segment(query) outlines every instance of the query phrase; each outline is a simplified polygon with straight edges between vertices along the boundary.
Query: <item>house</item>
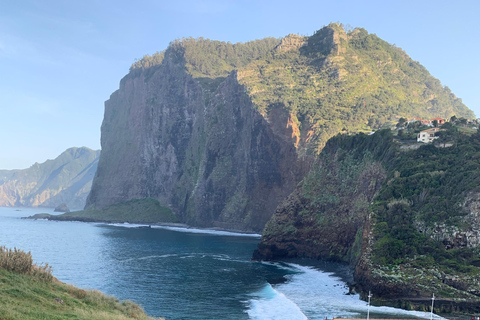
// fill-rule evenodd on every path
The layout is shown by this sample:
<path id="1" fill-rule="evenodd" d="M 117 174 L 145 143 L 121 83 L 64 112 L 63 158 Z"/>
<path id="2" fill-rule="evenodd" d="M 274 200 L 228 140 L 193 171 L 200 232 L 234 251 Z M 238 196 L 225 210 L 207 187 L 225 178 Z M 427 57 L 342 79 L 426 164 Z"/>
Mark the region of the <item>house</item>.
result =
<path id="1" fill-rule="evenodd" d="M 434 120 L 436 120 L 438 124 L 438 126 L 439 126 L 443 125 L 446 121 L 446 119 L 438 117 L 437 118 L 431 119 L 432 124 Z"/>
<path id="2" fill-rule="evenodd" d="M 419 122 L 423 125 L 429 126 L 433 126 L 432 125 L 430 120 L 425 120 L 421 118 L 417 117 L 412 118 L 414 119 L 408 121 L 407 123 L 409 124 L 415 122 Z"/>
<path id="3" fill-rule="evenodd" d="M 417 142 L 430 143 L 430 142 L 439 137 L 435 137 L 435 132 L 442 130 L 439 128 L 432 128 L 430 129 L 424 130 L 418 133 L 417 136 Z"/>

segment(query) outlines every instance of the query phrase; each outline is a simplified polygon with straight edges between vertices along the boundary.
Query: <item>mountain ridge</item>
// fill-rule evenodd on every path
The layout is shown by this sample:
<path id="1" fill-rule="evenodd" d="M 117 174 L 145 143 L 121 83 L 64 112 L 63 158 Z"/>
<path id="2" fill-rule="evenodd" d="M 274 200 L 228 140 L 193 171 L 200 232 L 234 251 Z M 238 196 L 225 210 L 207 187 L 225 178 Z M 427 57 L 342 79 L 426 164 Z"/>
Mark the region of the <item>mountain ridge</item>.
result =
<path id="1" fill-rule="evenodd" d="M 95 151 L 85 147 L 78 148 L 74 147 L 68 149 L 62 153 L 56 158 L 47 160 L 42 163 L 36 163 L 26 169 L 4 170 L 0 170 L 0 206 L 50 207 L 53 208 L 65 202 L 71 208 L 79 208 L 83 207 L 88 193 L 89 193 L 93 177 L 96 170 L 100 151 Z"/>

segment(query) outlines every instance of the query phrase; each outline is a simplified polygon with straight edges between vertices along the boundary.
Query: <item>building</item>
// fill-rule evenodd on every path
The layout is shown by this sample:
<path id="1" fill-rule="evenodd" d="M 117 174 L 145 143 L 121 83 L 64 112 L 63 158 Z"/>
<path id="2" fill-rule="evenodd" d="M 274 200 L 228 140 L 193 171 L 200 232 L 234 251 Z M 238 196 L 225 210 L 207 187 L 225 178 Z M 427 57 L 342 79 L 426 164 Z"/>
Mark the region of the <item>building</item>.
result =
<path id="1" fill-rule="evenodd" d="M 438 118 L 431 119 L 432 124 L 434 120 L 437 120 L 438 126 L 439 126 L 443 125 L 446 121 L 446 119 L 437 117 Z"/>
<path id="2" fill-rule="evenodd" d="M 417 117 L 415 117 L 411 120 L 407 121 L 407 124 L 414 123 L 412 122 L 417 122 L 417 121 L 421 123 L 422 125 L 431 126 L 432 126 L 432 125 L 430 120 L 425 120 L 421 118 Z"/>
<path id="3" fill-rule="evenodd" d="M 434 139 L 439 138 L 435 136 L 435 132 L 442 130 L 438 128 L 432 128 L 430 129 L 424 130 L 418 133 L 417 136 L 417 142 L 428 143 L 432 142 Z"/>

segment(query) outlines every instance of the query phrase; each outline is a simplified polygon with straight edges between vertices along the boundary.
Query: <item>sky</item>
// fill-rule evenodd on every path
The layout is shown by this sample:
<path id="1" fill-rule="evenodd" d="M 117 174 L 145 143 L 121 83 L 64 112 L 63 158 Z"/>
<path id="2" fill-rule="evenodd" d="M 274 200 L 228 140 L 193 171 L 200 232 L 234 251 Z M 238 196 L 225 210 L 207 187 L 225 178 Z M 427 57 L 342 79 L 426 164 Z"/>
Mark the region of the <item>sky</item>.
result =
<path id="1" fill-rule="evenodd" d="M 145 55 L 166 49 L 170 41 L 184 37 L 201 37 L 235 43 L 270 37 L 280 38 L 290 34 L 310 35 L 332 22 L 339 22 L 352 27 L 361 27 L 400 48 L 426 68 L 480 117 L 480 18 L 480 1 L 476 0 L 404 0 L 400 1 L 336 0 L 297 1 L 275 0 L 179 0 L 175 1 L 133 0 L 6 0 L 0 2 L 0 169 L 20 169 L 55 158 L 68 148 L 85 146 L 95 150 L 100 149 L 100 129 L 103 118 L 104 103 L 118 87 L 120 79 L 127 74 L 131 64 Z"/>

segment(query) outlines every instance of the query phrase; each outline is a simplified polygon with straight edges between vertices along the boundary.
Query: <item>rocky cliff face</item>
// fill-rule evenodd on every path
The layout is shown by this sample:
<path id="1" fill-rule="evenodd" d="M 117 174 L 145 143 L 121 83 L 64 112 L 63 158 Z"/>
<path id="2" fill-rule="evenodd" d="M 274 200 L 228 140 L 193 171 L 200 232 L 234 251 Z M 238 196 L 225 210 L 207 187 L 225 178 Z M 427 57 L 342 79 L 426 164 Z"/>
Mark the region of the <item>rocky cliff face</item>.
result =
<path id="1" fill-rule="evenodd" d="M 39 207 L 49 207 L 53 208 L 63 203 L 67 204 L 71 208 L 82 208 L 85 204 L 97 166 L 100 151 L 94 151 L 84 147 L 82 148 L 71 148 L 67 150 L 55 159 L 39 164 L 37 163 L 27 169 L 21 170 L 4 170 L 0 171 L 0 206 Z"/>
<path id="2" fill-rule="evenodd" d="M 426 146 L 410 151 L 402 151 L 394 141 L 390 131 L 379 131 L 373 135 L 337 136 L 329 141 L 312 169 L 289 197 L 278 206 L 274 215 L 265 227 L 261 242 L 253 255 L 253 259 L 276 259 L 302 257 L 342 261 L 349 264 L 354 272 L 355 287 L 363 296 L 370 291 L 374 294 L 374 303 L 420 309 L 427 308 L 433 291 L 443 312 L 459 311 L 477 312 L 480 305 L 480 262 L 479 249 L 480 209 L 479 190 L 480 172 L 474 160 L 480 153 L 478 134 L 470 137 L 459 137 L 458 145 L 449 149 Z"/>
<path id="3" fill-rule="evenodd" d="M 120 87 L 105 104 L 105 115 L 102 127 L 102 153 L 92 189 L 86 207 L 100 208 L 131 199 L 151 197 L 158 199 L 162 205 L 171 208 L 181 221 L 198 226 L 218 227 L 260 231 L 279 202 L 291 192 L 298 181 L 297 157 L 293 143 L 275 134 L 267 123 L 254 107 L 243 86 L 238 83 L 235 71 L 221 80 L 213 91 L 206 91 L 185 69 L 185 62 L 176 50 L 169 50 L 161 66 L 123 79 Z"/>
<path id="4" fill-rule="evenodd" d="M 329 156 L 320 158 L 298 188 L 277 208 L 275 214 L 265 227 L 258 250 L 254 254 L 254 259 L 274 259 L 302 257 L 346 262 L 354 266 L 357 261 L 361 249 L 362 229 L 369 212 L 369 205 L 378 190 L 386 178 L 386 172 L 380 163 L 367 156 L 362 159 L 355 159 L 342 150 L 338 150 Z"/>

